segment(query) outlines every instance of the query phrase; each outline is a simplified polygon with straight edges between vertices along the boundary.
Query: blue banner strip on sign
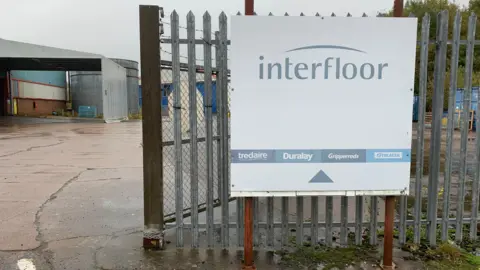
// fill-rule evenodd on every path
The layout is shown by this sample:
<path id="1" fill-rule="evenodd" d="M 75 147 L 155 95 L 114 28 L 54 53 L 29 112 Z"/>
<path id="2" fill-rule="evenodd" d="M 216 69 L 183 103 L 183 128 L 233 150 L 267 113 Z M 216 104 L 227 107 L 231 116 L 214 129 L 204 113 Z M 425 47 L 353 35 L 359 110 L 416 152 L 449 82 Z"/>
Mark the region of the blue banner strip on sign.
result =
<path id="1" fill-rule="evenodd" d="M 246 149 L 244 150 L 232 150 L 232 163 L 385 163 L 410 162 L 411 158 L 411 149 L 323 149 L 319 150 L 309 149 L 291 149 L 287 150 L 279 149 Z"/>
<path id="2" fill-rule="evenodd" d="M 397 162 L 410 162 L 411 160 L 411 150 L 409 149 L 374 149 L 370 150 L 367 150 L 367 162 L 371 163 L 372 162 L 390 162 L 388 163 Z"/>

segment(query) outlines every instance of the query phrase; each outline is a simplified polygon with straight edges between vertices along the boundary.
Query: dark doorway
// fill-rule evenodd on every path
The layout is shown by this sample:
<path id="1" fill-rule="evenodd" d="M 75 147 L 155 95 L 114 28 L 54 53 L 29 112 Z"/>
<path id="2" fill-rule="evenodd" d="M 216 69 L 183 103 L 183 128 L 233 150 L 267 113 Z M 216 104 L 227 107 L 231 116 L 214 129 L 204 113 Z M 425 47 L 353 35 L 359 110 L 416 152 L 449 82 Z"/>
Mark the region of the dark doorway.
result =
<path id="1" fill-rule="evenodd" d="M 8 90 L 8 81 L 6 77 L 0 77 L 0 116 L 6 116 L 7 114 L 7 108 Z"/>

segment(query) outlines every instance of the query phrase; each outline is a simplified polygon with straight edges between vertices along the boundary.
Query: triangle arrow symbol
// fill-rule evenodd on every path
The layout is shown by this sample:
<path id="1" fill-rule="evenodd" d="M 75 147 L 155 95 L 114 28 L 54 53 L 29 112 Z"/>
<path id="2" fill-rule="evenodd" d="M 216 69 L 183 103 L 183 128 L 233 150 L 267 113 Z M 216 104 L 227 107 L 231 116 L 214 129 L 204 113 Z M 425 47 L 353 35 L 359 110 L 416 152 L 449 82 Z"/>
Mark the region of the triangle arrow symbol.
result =
<path id="1" fill-rule="evenodd" d="M 311 183 L 333 183 L 333 180 L 322 170 L 321 170 L 308 182 Z"/>

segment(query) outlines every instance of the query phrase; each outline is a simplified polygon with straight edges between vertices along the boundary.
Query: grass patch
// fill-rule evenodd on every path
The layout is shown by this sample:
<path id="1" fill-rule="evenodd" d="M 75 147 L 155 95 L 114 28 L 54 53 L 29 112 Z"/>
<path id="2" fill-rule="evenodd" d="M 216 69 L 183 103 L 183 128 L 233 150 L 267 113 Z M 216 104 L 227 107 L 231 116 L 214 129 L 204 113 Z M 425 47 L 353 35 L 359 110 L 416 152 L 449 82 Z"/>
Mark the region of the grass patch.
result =
<path id="1" fill-rule="evenodd" d="M 408 257 L 405 259 L 420 261 L 424 263 L 425 269 L 480 269 L 480 258 L 475 255 L 480 249 L 480 240 L 471 241 L 469 237 L 470 226 L 466 224 L 462 226 L 463 234 L 463 240 L 456 243 L 454 242 L 456 229 L 450 228 L 447 233 L 448 238 L 447 242 L 442 242 L 441 237 L 441 226 L 437 224 L 436 239 L 439 244 L 437 247 L 429 247 L 427 239 L 427 233 L 426 226 L 420 226 L 420 244 L 413 244 L 414 236 L 413 226 L 407 227 L 406 234 L 407 243 L 402 248 L 403 250 L 411 253 L 412 257 Z M 394 230 L 394 237 L 398 237 L 398 230 Z M 379 234 L 383 234 L 383 232 L 379 232 Z"/>
<path id="2" fill-rule="evenodd" d="M 462 233 L 463 239 L 455 243 L 461 248 L 468 252 L 473 252 L 480 251 L 480 240 L 470 240 L 470 224 L 464 224 L 462 228 Z M 405 233 L 406 239 L 407 244 L 402 248 L 406 251 L 414 251 L 419 248 L 417 245 L 413 244 L 414 240 L 414 226 L 407 226 Z M 428 239 L 426 225 L 422 225 L 420 228 L 420 243 L 424 246 L 428 246 Z M 447 231 L 447 241 L 455 241 L 455 235 L 457 230 L 454 228 L 449 228 Z M 437 224 L 436 233 L 436 239 L 437 243 L 442 243 L 441 234 L 441 224 Z M 377 232 L 377 237 L 384 237 L 384 230 L 380 228 Z M 399 238 L 399 229 L 394 229 L 393 235 L 395 239 Z"/>
<path id="3" fill-rule="evenodd" d="M 136 114 L 129 114 L 128 118 L 134 120 L 141 120 L 142 118 L 142 114 L 140 113 Z"/>
<path id="4" fill-rule="evenodd" d="M 445 243 L 441 241 L 441 228 L 439 224 L 436 231 L 437 243 L 440 243 L 435 247 L 429 246 L 427 239 L 427 233 L 426 226 L 421 226 L 420 231 L 420 244 L 413 244 L 414 236 L 413 226 L 408 226 L 406 232 L 407 243 L 401 248 L 406 251 L 412 254 L 404 258 L 407 260 L 412 260 L 422 265 L 422 269 L 480 269 L 480 257 L 475 256 L 480 252 L 480 240 L 473 241 L 469 239 L 470 226 L 466 224 L 462 226 L 463 236 L 463 241 L 454 242 L 456 229 L 452 228 L 448 229 L 448 239 Z M 371 265 L 376 265 L 380 264 L 381 260 L 380 256 L 375 247 L 369 245 L 341 247 L 327 247 L 323 245 L 313 246 L 309 242 L 300 247 L 295 245 L 295 236 L 290 237 L 290 248 L 277 252 L 281 259 L 279 263 L 289 269 L 344 269 L 348 267 L 358 267 L 365 263 Z M 394 237 L 398 238 L 399 234 L 399 230 L 394 230 Z M 378 230 L 378 237 L 383 237 L 383 230 Z M 355 235 L 349 233 L 349 242 L 352 241 Z"/>
<path id="5" fill-rule="evenodd" d="M 441 243 L 438 247 L 434 248 L 430 248 L 427 246 L 423 246 L 412 252 L 412 257 L 417 260 L 420 260 L 424 262 L 425 269 L 443 269 L 447 270 L 454 269 L 479 269 L 480 265 L 480 257 L 471 254 L 466 251 L 458 246 L 450 242 L 446 243 Z"/>
<path id="6" fill-rule="evenodd" d="M 376 248 L 371 246 L 353 246 L 342 248 L 341 247 L 331 248 L 324 246 L 305 246 L 294 249 L 296 250 L 289 252 L 284 250 L 276 253 L 281 256 L 281 264 L 289 268 L 296 269 L 318 269 L 319 265 L 323 267 L 322 269 L 343 269 L 350 266 L 356 266 L 364 262 L 374 263 L 378 263 Z"/>
<path id="7" fill-rule="evenodd" d="M 128 116 L 129 119 L 137 120 L 141 120 L 142 118 L 142 110 L 140 109 L 138 113 L 134 114 L 131 114 L 131 112 Z"/>
<path id="8" fill-rule="evenodd" d="M 449 228 L 447 232 L 447 241 L 443 242 L 441 238 L 441 225 L 437 225 L 436 233 L 437 247 L 432 247 L 428 245 L 426 225 L 420 226 L 420 244 L 414 244 L 414 231 L 413 226 L 408 226 L 406 230 L 406 244 L 401 248 L 413 255 L 404 259 L 419 261 L 424 264 L 425 269 L 480 269 L 480 257 L 475 256 L 480 252 L 480 240 L 470 240 L 470 224 L 465 224 L 462 228 L 463 240 L 454 243 L 456 228 Z M 394 229 L 394 238 L 398 239 L 399 235 L 398 229 Z M 384 231 L 379 229 L 377 232 L 378 237 L 383 237 Z"/>

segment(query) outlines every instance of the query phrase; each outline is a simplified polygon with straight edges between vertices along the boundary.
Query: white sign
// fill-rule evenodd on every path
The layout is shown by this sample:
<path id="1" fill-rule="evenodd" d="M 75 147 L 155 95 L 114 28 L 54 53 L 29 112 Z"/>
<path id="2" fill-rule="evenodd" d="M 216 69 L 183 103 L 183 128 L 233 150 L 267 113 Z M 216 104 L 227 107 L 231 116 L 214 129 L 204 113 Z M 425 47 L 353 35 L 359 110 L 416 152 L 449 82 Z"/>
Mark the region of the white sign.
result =
<path id="1" fill-rule="evenodd" d="M 231 146 L 232 150 L 231 183 L 231 196 L 372 195 L 409 194 L 412 118 L 417 26 L 417 18 L 377 18 L 234 16 L 231 20 L 231 80 L 234 90 L 231 96 Z"/>

